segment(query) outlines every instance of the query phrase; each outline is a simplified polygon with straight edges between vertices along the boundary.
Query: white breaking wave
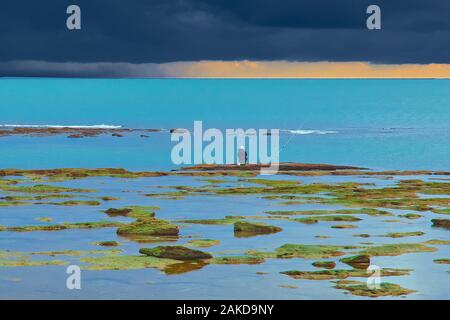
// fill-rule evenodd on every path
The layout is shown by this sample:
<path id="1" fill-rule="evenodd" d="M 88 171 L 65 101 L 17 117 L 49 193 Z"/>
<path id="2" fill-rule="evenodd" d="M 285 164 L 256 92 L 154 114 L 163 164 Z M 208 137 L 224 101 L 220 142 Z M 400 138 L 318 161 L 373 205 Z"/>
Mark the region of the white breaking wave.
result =
<path id="1" fill-rule="evenodd" d="M 123 127 L 121 126 L 109 125 L 104 124 L 96 125 L 32 125 L 12 124 L 2 124 L 0 127 L 9 128 L 54 128 L 58 129 L 62 128 L 83 129 L 119 129 Z"/>
<path id="2" fill-rule="evenodd" d="M 320 135 L 331 134 L 335 134 L 339 132 L 337 131 L 318 130 L 279 130 L 282 132 L 286 132 L 291 134 L 302 135 L 308 135 L 315 134 Z"/>

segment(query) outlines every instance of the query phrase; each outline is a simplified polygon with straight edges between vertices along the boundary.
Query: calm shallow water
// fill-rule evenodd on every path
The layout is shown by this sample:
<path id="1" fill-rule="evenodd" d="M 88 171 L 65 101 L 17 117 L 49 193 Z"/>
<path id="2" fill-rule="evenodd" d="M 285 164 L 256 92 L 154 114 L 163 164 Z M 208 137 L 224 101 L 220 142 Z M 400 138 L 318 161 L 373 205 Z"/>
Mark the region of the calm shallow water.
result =
<path id="1" fill-rule="evenodd" d="M 333 288 L 333 281 L 295 280 L 279 273 L 288 270 L 317 270 L 310 264 L 316 260 L 295 259 L 269 259 L 261 265 L 208 265 L 199 270 L 176 275 L 167 275 L 155 269 L 117 271 L 82 271 L 82 290 L 74 292 L 65 288 L 66 266 L 1 268 L 1 283 L 0 298 L 8 299 L 13 298 L 78 298 L 189 299 L 193 298 L 215 299 L 360 299 Z M 53 218 L 55 223 L 109 220 L 126 222 L 132 220 L 124 217 L 109 218 L 102 211 L 111 207 L 123 207 L 129 205 L 154 205 L 162 207 L 156 216 L 164 220 L 220 218 L 229 215 L 244 215 L 267 216 L 263 211 L 278 210 L 340 209 L 340 206 L 309 204 L 278 206 L 279 201 L 262 199 L 258 196 L 193 196 L 178 200 L 167 200 L 145 197 L 143 193 L 171 191 L 157 186 L 198 185 L 206 184 L 196 177 L 158 177 L 134 179 L 104 178 L 92 178 L 51 184 L 82 188 L 88 187 L 99 191 L 89 196 L 114 196 L 122 199 L 108 202 L 96 207 L 63 207 L 43 205 L 1 208 L 0 225 L 8 226 L 25 225 L 46 225 L 34 219 L 44 216 Z M 358 229 L 332 229 L 333 222 L 321 222 L 311 225 L 287 221 L 271 220 L 270 224 L 282 227 L 284 231 L 276 234 L 244 238 L 234 238 L 232 225 L 199 225 L 181 224 L 181 239 L 176 243 L 183 244 L 192 239 L 219 239 L 221 244 L 204 250 L 218 256 L 224 252 L 238 254 L 253 249 L 265 251 L 274 249 L 286 243 L 344 245 L 361 245 L 361 242 L 369 241 L 375 244 L 392 243 L 418 243 L 433 239 L 448 239 L 448 231 L 431 227 L 430 219 L 437 215 L 430 212 L 421 212 L 425 217 L 416 220 L 360 215 L 363 220 L 356 223 Z M 124 254 L 138 254 L 139 248 L 173 243 L 141 244 L 116 236 L 116 228 L 86 230 L 67 230 L 52 232 L 0 232 L 2 250 L 29 252 L 73 250 L 95 250 L 99 248 L 91 242 L 110 240 L 121 241 Z M 390 277 L 382 279 L 419 292 L 408 295 L 407 299 L 449 299 L 447 266 L 433 263 L 433 259 L 450 256 L 450 246 L 440 245 L 438 252 L 406 254 L 394 257 L 374 257 L 371 262 L 383 268 L 405 268 L 415 270 L 408 276 Z M 349 177 L 276 177 L 281 179 L 302 181 L 306 183 L 323 182 L 339 183 L 345 181 L 376 182 L 380 186 L 393 185 L 397 180 Z M 419 231 L 425 232 L 425 236 L 394 239 L 375 236 L 393 232 Z M 70 263 L 79 264 L 78 257 L 56 257 Z M 368 233 L 374 236 L 368 239 L 353 237 L 354 233 Z M 336 268 L 349 268 L 337 258 L 331 259 L 337 263 Z M 402 179 L 417 178 L 426 180 L 430 177 L 419 176 L 415 177 L 398 177 Z M 408 211 L 386 209 L 397 215 Z M 329 239 L 317 239 L 315 235 L 329 235 Z M 282 285 L 291 285 L 299 287 L 294 289 L 278 287 Z M 390 219 L 400 219 L 399 222 L 386 223 Z M 256 272 L 267 272 L 258 276 Z M 10 279 L 21 278 L 16 282 Z M 228 178 L 231 182 L 237 178 Z"/>

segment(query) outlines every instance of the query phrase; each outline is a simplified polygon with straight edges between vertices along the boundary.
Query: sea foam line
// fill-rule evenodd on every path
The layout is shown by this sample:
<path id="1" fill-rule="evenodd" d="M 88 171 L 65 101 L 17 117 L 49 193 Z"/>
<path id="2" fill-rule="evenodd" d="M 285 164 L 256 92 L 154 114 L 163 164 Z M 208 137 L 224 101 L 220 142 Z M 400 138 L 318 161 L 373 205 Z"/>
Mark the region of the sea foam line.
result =
<path id="1" fill-rule="evenodd" d="M 316 130 L 310 129 L 312 130 L 279 130 L 282 132 L 286 132 L 291 134 L 302 135 L 308 135 L 315 134 L 320 135 L 331 134 L 335 134 L 339 133 L 338 131 L 324 130 Z"/>
<path id="2" fill-rule="evenodd" d="M 119 129 L 123 127 L 121 126 L 109 125 L 102 124 L 98 125 L 32 125 L 12 124 L 2 124 L 0 127 L 7 128 L 54 128 L 59 129 L 63 128 L 80 129 Z"/>

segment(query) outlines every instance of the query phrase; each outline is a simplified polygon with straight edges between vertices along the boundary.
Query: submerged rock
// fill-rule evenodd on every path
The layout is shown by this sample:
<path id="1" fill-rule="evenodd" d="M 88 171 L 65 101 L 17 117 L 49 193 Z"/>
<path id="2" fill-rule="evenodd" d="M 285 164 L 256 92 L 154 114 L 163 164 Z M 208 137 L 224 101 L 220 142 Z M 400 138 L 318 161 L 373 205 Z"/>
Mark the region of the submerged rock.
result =
<path id="1" fill-rule="evenodd" d="M 317 223 L 318 221 L 337 222 L 352 222 L 359 221 L 362 219 L 349 215 L 326 215 L 324 216 L 313 216 L 304 218 L 300 218 L 292 219 L 294 221 L 300 222 L 308 224 Z"/>
<path id="2" fill-rule="evenodd" d="M 424 217 L 422 215 L 418 214 L 410 213 L 406 213 L 408 214 L 400 215 L 398 216 L 400 217 L 412 220 L 422 218 L 420 217 Z"/>
<path id="3" fill-rule="evenodd" d="M 236 222 L 240 221 L 244 218 L 240 216 L 225 216 L 224 218 L 220 219 L 199 219 L 183 220 L 179 220 L 176 222 L 183 223 L 197 224 L 212 225 L 226 225 L 233 224 Z"/>
<path id="4" fill-rule="evenodd" d="M 213 257 L 208 253 L 206 253 L 199 250 L 195 250 L 191 249 L 181 246 L 159 246 L 154 248 L 142 248 L 138 251 L 142 254 L 159 258 L 171 259 L 176 260 L 186 261 L 193 260 L 210 259 Z"/>
<path id="5" fill-rule="evenodd" d="M 320 245 L 313 245 L 291 244 L 285 244 L 275 250 L 275 252 L 260 252 L 253 250 L 248 251 L 248 254 L 258 256 L 269 258 L 293 258 L 316 259 L 325 259 L 343 255 L 346 253 L 343 250 L 359 248 L 354 246 L 342 246 Z"/>
<path id="6" fill-rule="evenodd" d="M 98 221 L 96 222 L 90 222 L 68 223 L 58 224 L 54 225 L 32 226 L 25 226 L 7 227 L 3 229 L 0 229 L 0 231 L 10 231 L 20 232 L 43 231 L 57 231 L 69 229 L 93 229 L 113 227 L 119 227 L 124 225 L 118 222 L 104 221 Z"/>
<path id="7" fill-rule="evenodd" d="M 187 243 L 189 246 L 198 247 L 209 247 L 214 246 L 220 244 L 220 242 L 219 240 L 207 239 L 197 239 L 195 240 L 191 240 Z"/>
<path id="8" fill-rule="evenodd" d="M 205 266 L 209 264 L 207 260 L 193 260 L 189 261 L 185 261 L 173 264 L 167 265 L 163 270 L 165 274 L 170 275 L 181 274 L 202 269 Z"/>
<path id="9" fill-rule="evenodd" d="M 429 240 L 425 242 L 426 244 L 437 245 L 450 245 L 450 240 L 445 240 L 435 239 L 431 239 L 433 240 Z"/>
<path id="10" fill-rule="evenodd" d="M 378 246 L 371 247 L 363 250 L 359 253 L 362 254 L 372 256 L 397 256 L 403 254 L 409 253 L 426 252 L 433 252 L 438 250 L 433 247 L 429 247 L 425 245 L 421 244 L 407 243 L 403 243 L 401 244 L 386 244 Z"/>
<path id="11" fill-rule="evenodd" d="M 163 270 L 170 265 L 176 264 L 180 262 L 175 260 L 169 259 L 162 259 L 153 257 L 143 256 L 124 256 L 110 255 L 112 256 L 98 257 L 93 257 L 81 258 L 80 261 L 84 262 L 89 264 L 86 266 L 82 266 L 83 269 L 92 270 L 127 270 L 136 269 L 155 268 L 161 270 Z"/>
<path id="12" fill-rule="evenodd" d="M 398 238 L 406 237 L 417 236 L 421 236 L 425 234 L 426 233 L 418 231 L 416 232 L 405 232 L 389 233 L 385 235 L 385 237 Z"/>
<path id="13" fill-rule="evenodd" d="M 211 263 L 216 264 L 259 264 L 264 262 L 266 260 L 262 257 L 260 257 L 247 255 L 245 256 L 235 256 L 217 257 L 211 260 Z"/>
<path id="14" fill-rule="evenodd" d="M 35 203 L 38 204 L 52 205 L 65 206 L 98 206 L 101 204 L 97 201 L 93 201 L 77 200 L 69 200 L 71 201 L 55 202 L 51 202 Z"/>
<path id="15" fill-rule="evenodd" d="M 61 193 L 71 192 L 74 193 L 85 193 L 94 192 L 95 190 L 88 189 L 70 188 L 62 187 L 58 186 L 44 185 L 22 186 L 15 186 L 8 185 L 6 186 L 2 186 L 1 188 L 3 191 L 12 192 L 26 193 L 35 194 Z"/>
<path id="16" fill-rule="evenodd" d="M 299 286 L 289 285 L 277 285 L 281 288 L 292 289 L 297 289 L 298 287 Z"/>

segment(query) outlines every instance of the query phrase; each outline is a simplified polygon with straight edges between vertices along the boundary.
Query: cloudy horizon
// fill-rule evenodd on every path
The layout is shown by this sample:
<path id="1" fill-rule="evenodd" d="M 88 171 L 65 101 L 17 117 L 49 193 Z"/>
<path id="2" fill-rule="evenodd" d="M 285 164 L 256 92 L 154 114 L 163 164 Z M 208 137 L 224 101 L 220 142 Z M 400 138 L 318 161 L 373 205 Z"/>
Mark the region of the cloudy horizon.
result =
<path id="1" fill-rule="evenodd" d="M 97 62 L 93 63 L 65 62 L 25 61 L 11 61 L 5 63 L 0 61 L 0 74 L 4 77 L 34 77 L 65 78 L 301 78 L 426 78 L 450 78 L 450 64 L 406 64 L 398 65 L 374 64 L 362 62 L 303 62 L 281 61 L 210 61 L 158 63 L 144 63 L 140 64 L 126 63 Z"/>
<path id="2" fill-rule="evenodd" d="M 0 52 L 0 77 L 154 77 L 372 77 L 414 77 L 449 78 L 450 53 L 450 2 L 445 0 L 410 0 L 406 4 L 387 0 L 346 0 L 338 1 L 326 0 L 308 1 L 286 0 L 281 3 L 274 0 L 247 0 L 243 1 L 225 0 L 131 0 L 125 3 L 119 0 L 102 1 L 98 0 L 55 1 L 48 0 L 29 2 L 22 0 L 5 0 L 0 11 L 0 38 L 2 45 Z M 68 31 L 66 25 L 66 8 L 71 4 L 77 4 L 81 9 L 81 30 Z M 382 30 L 366 29 L 367 7 L 376 3 L 381 9 Z M 322 69 L 329 66 L 327 73 Z"/>

